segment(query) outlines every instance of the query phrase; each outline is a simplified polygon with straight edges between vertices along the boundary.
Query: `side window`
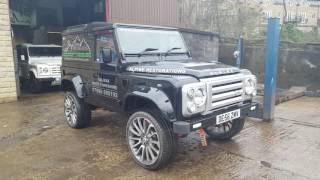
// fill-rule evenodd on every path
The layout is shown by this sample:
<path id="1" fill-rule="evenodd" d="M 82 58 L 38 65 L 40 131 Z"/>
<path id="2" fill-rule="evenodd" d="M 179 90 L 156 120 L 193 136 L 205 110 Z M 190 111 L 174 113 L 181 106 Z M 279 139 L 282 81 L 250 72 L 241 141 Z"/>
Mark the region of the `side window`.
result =
<path id="1" fill-rule="evenodd" d="M 115 47 L 113 36 L 112 34 L 104 34 L 102 35 L 98 35 L 96 38 L 96 56 L 95 61 L 101 63 L 105 62 L 106 63 L 110 63 L 115 64 L 118 58 L 118 56 Z"/>
<path id="2" fill-rule="evenodd" d="M 25 57 L 25 61 L 28 62 L 29 58 L 27 50 L 27 48 L 24 48 L 23 51 L 23 53 Z"/>
<path id="3" fill-rule="evenodd" d="M 63 38 L 63 51 L 62 49 L 63 58 L 67 60 L 84 61 L 89 61 L 92 57 L 92 53 L 90 44 L 92 44 L 92 39 L 90 39 L 90 37 L 85 36 L 81 34 L 76 34 L 78 35 L 68 35 L 64 37 Z"/>

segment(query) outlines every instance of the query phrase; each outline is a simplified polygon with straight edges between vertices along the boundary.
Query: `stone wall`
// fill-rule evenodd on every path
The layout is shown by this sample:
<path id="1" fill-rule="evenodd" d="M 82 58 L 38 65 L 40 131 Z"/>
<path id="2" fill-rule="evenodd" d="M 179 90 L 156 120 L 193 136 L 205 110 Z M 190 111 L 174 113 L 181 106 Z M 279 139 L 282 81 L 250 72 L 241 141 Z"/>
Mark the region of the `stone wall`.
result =
<path id="1" fill-rule="evenodd" d="M 278 71 L 278 87 L 287 89 L 293 86 L 305 86 L 310 91 L 315 91 L 320 90 L 320 44 L 293 44 L 285 42 L 281 42 L 280 49 Z M 256 44 L 252 42 L 245 42 L 245 51 L 244 60 L 242 63 L 242 68 L 246 68 L 251 70 L 254 74 L 258 76 L 259 83 L 263 83 L 264 77 L 265 51 L 265 47 L 263 43 Z M 235 61 L 233 56 L 233 52 L 236 46 L 235 44 L 221 42 L 220 45 L 219 58 L 221 62 L 232 65 L 235 65 Z"/>
<path id="2" fill-rule="evenodd" d="M 9 102 L 17 100 L 17 93 L 15 77 L 15 71 L 13 58 L 11 33 L 11 29 L 9 17 L 9 13 L 8 0 L 0 0 L 0 103 L 7 102 Z"/>

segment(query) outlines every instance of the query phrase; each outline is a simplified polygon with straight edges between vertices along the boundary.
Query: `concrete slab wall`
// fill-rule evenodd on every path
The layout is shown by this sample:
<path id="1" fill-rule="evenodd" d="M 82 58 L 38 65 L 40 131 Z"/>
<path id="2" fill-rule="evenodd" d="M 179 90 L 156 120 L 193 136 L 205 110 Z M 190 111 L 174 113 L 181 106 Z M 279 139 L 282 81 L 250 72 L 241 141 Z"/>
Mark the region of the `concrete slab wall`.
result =
<path id="1" fill-rule="evenodd" d="M 180 28 L 180 32 L 181 32 L 188 47 L 192 54 L 192 57 L 196 59 L 208 60 L 213 61 L 217 61 L 218 59 L 219 45 L 219 35 L 214 33 L 188 29 Z"/>
<path id="2" fill-rule="evenodd" d="M 16 101 L 17 99 L 17 92 L 16 85 L 15 72 L 13 54 L 11 34 L 11 29 L 9 15 L 9 11 L 8 0 L 0 0 L 0 103 L 7 102 Z"/>
<path id="3" fill-rule="evenodd" d="M 278 87 L 287 89 L 293 86 L 303 86 L 307 87 L 307 90 L 313 91 L 320 90 L 320 44 L 301 44 L 297 45 L 284 42 L 282 42 L 280 50 L 278 72 Z M 250 42 L 246 42 L 245 49 L 245 54 L 244 61 L 241 67 L 249 69 L 255 73 L 253 74 L 258 75 L 259 83 L 263 83 L 264 77 L 265 51 L 265 47 L 262 43 L 260 44 L 255 44 Z M 225 43 L 222 42 L 220 45 L 219 58 L 221 62 L 228 64 L 235 65 L 235 61 L 233 56 L 233 52 L 236 46 L 235 44 Z"/>

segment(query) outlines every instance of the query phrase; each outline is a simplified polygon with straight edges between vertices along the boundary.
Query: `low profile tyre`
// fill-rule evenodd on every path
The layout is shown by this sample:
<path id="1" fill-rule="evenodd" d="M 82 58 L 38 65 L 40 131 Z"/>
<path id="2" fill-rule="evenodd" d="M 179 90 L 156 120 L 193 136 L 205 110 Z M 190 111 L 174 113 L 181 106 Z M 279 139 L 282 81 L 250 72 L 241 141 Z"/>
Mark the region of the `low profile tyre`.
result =
<path id="1" fill-rule="evenodd" d="M 89 125 L 91 118 L 91 112 L 90 108 L 87 103 L 84 102 L 83 99 L 78 98 L 74 91 L 70 91 L 69 93 L 69 91 L 65 93 L 64 102 L 64 109 L 65 119 L 66 119 L 69 126 L 76 129 L 81 128 L 87 127 Z"/>
<path id="2" fill-rule="evenodd" d="M 242 130 L 244 126 L 245 120 L 244 118 L 240 118 L 218 125 L 211 126 L 207 128 L 205 128 L 205 132 L 208 134 L 209 138 L 209 139 L 216 140 L 228 140 L 230 139 L 237 134 Z"/>
<path id="3" fill-rule="evenodd" d="M 128 144 L 131 155 L 136 163 L 146 169 L 153 170 L 159 169 L 165 166 L 172 158 L 175 154 L 176 150 L 176 145 L 175 138 L 166 124 L 163 119 L 157 119 L 154 117 L 161 117 L 161 115 L 158 115 L 155 111 L 143 110 L 142 111 L 138 111 L 132 115 L 130 117 L 127 124 L 126 133 L 127 144 Z"/>

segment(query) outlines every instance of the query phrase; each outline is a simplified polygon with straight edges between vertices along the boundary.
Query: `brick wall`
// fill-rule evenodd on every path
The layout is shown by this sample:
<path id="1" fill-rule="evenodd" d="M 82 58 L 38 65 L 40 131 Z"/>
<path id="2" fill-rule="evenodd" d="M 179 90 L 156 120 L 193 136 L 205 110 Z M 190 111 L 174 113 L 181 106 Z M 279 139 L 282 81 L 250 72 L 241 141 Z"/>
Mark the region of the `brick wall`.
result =
<path id="1" fill-rule="evenodd" d="M 13 55 L 12 48 L 12 42 L 11 38 L 9 13 L 8 0 L 0 0 L 0 103 L 9 102 L 17 100 L 16 82 L 15 75 Z"/>

